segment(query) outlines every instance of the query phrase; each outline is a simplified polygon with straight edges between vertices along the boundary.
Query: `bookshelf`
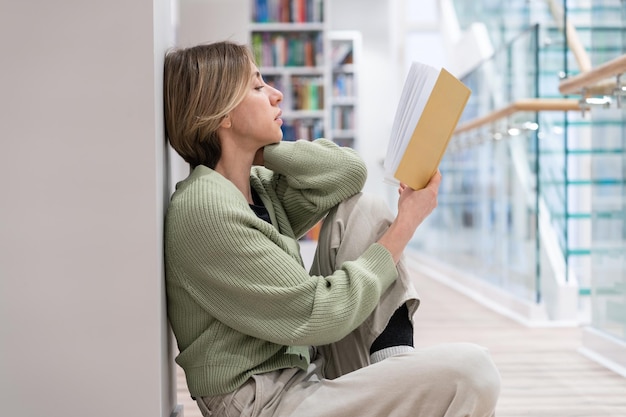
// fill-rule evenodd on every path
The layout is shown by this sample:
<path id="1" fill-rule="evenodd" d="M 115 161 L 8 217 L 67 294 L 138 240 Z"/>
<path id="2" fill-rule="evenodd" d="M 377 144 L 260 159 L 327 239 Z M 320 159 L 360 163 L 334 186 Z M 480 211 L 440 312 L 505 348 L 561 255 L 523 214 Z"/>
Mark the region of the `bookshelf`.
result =
<path id="1" fill-rule="evenodd" d="M 361 40 L 361 32 L 353 31 L 330 31 L 329 35 L 331 75 L 331 86 L 328 97 L 330 126 L 330 139 L 342 146 L 356 147 L 358 143 L 358 96 L 359 92 L 358 83 L 358 65 L 360 56 Z"/>
<path id="2" fill-rule="evenodd" d="M 284 96 L 282 107 L 283 113 L 283 140 L 305 139 L 310 140 L 321 137 L 328 137 L 329 125 L 326 103 L 330 86 L 330 73 L 328 64 L 327 15 L 327 0 L 250 0 L 252 13 L 249 31 L 249 42 L 260 70 L 266 82 L 282 91 Z"/>

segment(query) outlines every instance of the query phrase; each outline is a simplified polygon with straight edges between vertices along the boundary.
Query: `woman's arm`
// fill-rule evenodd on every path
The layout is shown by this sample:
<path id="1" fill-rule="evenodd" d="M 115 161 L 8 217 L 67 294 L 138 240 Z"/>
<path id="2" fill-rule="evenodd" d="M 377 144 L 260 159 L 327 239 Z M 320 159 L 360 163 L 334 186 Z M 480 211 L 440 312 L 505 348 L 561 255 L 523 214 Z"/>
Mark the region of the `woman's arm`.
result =
<path id="1" fill-rule="evenodd" d="M 168 279 L 171 285 L 182 289 L 194 299 L 193 303 L 224 324 L 244 334 L 283 345 L 325 344 L 342 338 L 361 323 L 376 306 L 382 294 L 397 277 L 395 265 L 388 251 L 380 245 L 374 244 L 356 261 L 346 263 L 330 276 L 310 276 L 302 266 L 299 259 L 286 245 L 284 239 L 272 225 L 257 218 L 247 207 L 246 201 L 240 198 L 230 200 L 227 185 L 216 189 L 200 179 L 171 202 L 166 223 Z"/>
<path id="2" fill-rule="evenodd" d="M 337 146 L 332 142 L 322 138 L 312 142 L 307 141 L 285 142 L 265 147 L 262 157 L 257 154 L 256 163 L 262 160 L 267 170 L 257 169 L 257 173 L 264 183 L 270 184 L 277 197 L 281 201 L 296 236 L 300 236 L 326 214 L 328 210 L 342 201 L 361 191 L 367 177 L 366 165 L 354 150 Z"/>
<path id="3" fill-rule="evenodd" d="M 437 171 L 425 188 L 420 190 L 414 190 L 402 184 L 399 189 L 400 194 L 398 202 L 398 212 L 396 217 L 388 229 L 378 241 L 383 246 L 390 252 L 395 262 L 397 263 L 411 238 L 414 234 L 417 228 L 423 221 L 434 209 L 437 205 L 437 201 L 438 191 L 441 180 L 441 173 Z"/>

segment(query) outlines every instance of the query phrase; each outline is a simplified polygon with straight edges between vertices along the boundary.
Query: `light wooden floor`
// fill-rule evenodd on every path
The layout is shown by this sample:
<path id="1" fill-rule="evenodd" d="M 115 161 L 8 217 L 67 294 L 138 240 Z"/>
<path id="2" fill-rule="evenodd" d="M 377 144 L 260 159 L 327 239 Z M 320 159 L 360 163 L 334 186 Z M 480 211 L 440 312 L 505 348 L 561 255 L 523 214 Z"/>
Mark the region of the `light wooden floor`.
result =
<path id="1" fill-rule="evenodd" d="M 496 415 L 500 417 L 626 417 L 626 379 L 586 358 L 577 351 L 580 345 L 580 328 L 527 328 L 486 308 L 465 296 L 434 280 L 421 276 L 415 276 L 422 301 L 416 316 L 416 346 L 429 346 L 437 343 L 463 341 L 478 343 L 489 348 L 502 376 L 502 389 Z M 178 369 L 178 402 L 184 405 L 184 417 L 201 417 L 200 413 L 195 403 L 190 399 L 181 369 Z"/>

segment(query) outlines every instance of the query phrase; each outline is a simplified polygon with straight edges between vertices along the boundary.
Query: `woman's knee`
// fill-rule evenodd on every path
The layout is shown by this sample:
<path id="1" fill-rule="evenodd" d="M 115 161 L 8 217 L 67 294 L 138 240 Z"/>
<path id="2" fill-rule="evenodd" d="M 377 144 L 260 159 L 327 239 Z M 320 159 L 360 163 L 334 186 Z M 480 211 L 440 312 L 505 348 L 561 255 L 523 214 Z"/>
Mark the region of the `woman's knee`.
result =
<path id="1" fill-rule="evenodd" d="M 485 347 L 476 344 L 468 343 L 461 343 L 459 348 L 462 350 L 461 355 L 466 359 L 462 362 L 466 365 L 462 369 L 464 370 L 467 376 L 471 378 L 477 376 L 480 378 L 472 378 L 482 380 L 485 385 L 496 386 L 499 391 L 500 383 L 500 375 L 488 351 Z"/>
<path id="2" fill-rule="evenodd" d="M 393 387 L 406 386 L 405 394 L 412 407 L 418 407 L 423 411 L 422 415 L 454 415 L 476 417 L 493 417 L 500 390 L 500 376 L 487 350 L 479 345 L 468 343 L 451 343 L 417 349 L 413 352 L 400 355 L 386 359 L 374 365 L 385 378 L 380 379 L 393 381 Z"/>
<path id="3" fill-rule="evenodd" d="M 449 367 L 448 372 L 451 372 L 456 380 L 456 386 L 458 391 L 463 395 L 475 398 L 479 407 L 486 409 L 494 409 L 500 392 L 500 387 L 501 381 L 499 372 L 488 351 L 485 347 L 476 344 L 468 343 L 459 343 L 449 346 L 454 350 L 453 359 L 448 363 Z"/>
<path id="4" fill-rule="evenodd" d="M 500 390 L 500 375 L 487 349 L 479 345 L 468 343 L 448 343 L 414 351 L 416 367 L 413 371 L 424 376 L 422 383 L 429 385 L 429 389 L 456 404 L 462 403 L 468 409 L 478 411 L 467 415 L 489 415 L 495 407 Z"/>
<path id="5" fill-rule="evenodd" d="M 339 210 L 344 218 L 348 227 L 361 229 L 364 227 L 369 230 L 377 237 L 384 232 L 392 221 L 394 216 L 386 202 L 378 196 L 366 193 L 360 193 L 340 203 Z"/>
<path id="6" fill-rule="evenodd" d="M 351 198 L 355 198 L 355 203 L 362 211 L 371 212 L 381 215 L 381 214 L 385 216 L 391 215 L 391 211 L 386 201 L 378 195 L 367 193 L 362 192 Z"/>

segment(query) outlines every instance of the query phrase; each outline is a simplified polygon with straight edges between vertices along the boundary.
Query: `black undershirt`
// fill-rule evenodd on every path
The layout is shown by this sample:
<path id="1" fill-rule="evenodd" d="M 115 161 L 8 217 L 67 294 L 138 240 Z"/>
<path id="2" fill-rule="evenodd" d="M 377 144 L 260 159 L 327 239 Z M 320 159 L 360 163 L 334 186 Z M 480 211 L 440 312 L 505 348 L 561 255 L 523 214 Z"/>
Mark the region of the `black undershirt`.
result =
<path id="1" fill-rule="evenodd" d="M 251 192 L 254 204 L 249 204 L 250 207 L 255 213 L 259 218 L 271 224 L 271 221 L 269 213 L 257 192 L 252 187 Z"/>

